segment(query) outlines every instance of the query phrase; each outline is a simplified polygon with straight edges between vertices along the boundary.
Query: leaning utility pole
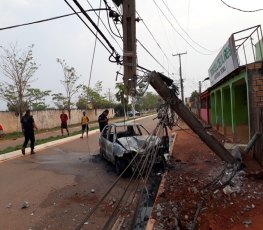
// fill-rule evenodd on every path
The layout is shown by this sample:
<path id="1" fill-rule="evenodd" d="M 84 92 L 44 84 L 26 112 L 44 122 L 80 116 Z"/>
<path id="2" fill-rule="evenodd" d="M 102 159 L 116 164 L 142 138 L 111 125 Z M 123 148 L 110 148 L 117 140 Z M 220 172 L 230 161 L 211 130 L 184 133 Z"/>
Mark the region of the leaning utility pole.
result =
<path id="1" fill-rule="evenodd" d="M 136 31 L 135 10 L 135 0 L 122 0 L 123 8 L 123 57 L 124 71 L 124 75 L 123 79 L 124 81 L 124 85 L 127 86 L 128 91 L 129 95 L 134 96 L 136 95 L 136 83 L 137 79 L 136 72 L 137 61 L 136 46 Z"/>
<path id="2" fill-rule="evenodd" d="M 182 77 L 181 62 L 181 55 L 187 54 L 187 52 L 183 53 L 174 54 L 171 56 L 179 56 L 179 63 L 180 67 L 179 68 L 180 81 L 181 95 L 181 99 L 184 104 L 184 96 L 183 81 Z"/>
<path id="3" fill-rule="evenodd" d="M 162 98 L 162 99 L 170 104 L 172 110 L 174 110 L 182 119 L 200 138 L 204 143 L 206 143 L 209 148 L 223 160 L 226 162 L 233 164 L 237 161 L 236 160 L 220 142 L 208 132 L 206 130 L 201 123 L 193 114 L 182 102 L 176 95 L 176 91 L 173 87 L 173 80 L 157 72 L 154 71 L 148 74 L 149 78 L 149 82 L 150 84 Z"/>

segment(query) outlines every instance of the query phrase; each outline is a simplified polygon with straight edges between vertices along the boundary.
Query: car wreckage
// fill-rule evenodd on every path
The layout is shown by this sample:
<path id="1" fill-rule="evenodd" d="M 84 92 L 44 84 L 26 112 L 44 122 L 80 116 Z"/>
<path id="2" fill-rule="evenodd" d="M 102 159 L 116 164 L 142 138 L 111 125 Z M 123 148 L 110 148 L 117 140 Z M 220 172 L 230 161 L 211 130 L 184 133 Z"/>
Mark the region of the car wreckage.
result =
<path id="1" fill-rule="evenodd" d="M 112 163 L 115 167 L 115 171 L 119 176 L 125 170 L 126 174 L 130 174 L 136 171 L 139 171 L 142 165 L 148 167 L 158 168 L 158 170 L 163 170 L 165 166 L 166 162 L 164 154 L 169 152 L 169 139 L 168 132 L 166 126 L 163 130 L 163 134 L 161 137 L 153 135 L 151 135 L 143 125 L 136 123 L 113 123 L 104 127 L 102 131 L 99 139 L 100 153 L 103 158 Z"/>

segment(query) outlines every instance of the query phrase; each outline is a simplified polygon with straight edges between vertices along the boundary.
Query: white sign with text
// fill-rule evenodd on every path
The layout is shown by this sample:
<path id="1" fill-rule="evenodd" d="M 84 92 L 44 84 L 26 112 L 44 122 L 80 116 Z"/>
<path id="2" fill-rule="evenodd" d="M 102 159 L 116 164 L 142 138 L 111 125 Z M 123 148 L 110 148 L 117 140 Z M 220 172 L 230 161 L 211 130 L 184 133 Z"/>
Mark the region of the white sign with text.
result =
<path id="1" fill-rule="evenodd" d="M 211 86 L 215 85 L 218 82 L 233 71 L 239 67 L 236 50 L 235 47 L 234 40 L 233 36 L 231 36 L 221 50 L 214 61 L 213 62 L 209 69 L 209 76 L 211 84 Z"/>

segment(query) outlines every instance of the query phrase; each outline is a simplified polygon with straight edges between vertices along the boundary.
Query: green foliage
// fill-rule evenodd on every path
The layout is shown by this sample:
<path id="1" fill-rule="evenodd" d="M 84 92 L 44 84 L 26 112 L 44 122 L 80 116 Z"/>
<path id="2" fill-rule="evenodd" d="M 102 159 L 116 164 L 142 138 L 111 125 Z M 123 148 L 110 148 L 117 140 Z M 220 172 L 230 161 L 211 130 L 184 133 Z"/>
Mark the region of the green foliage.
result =
<path id="1" fill-rule="evenodd" d="M 197 90 L 196 90 L 192 92 L 190 97 L 190 101 L 194 101 L 195 99 L 195 98 L 199 96 L 199 92 L 198 94 Z"/>
<path id="2" fill-rule="evenodd" d="M 140 98 L 140 104 L 139 104 L 142 110 L 150 110 L 155 109 L 157 108 L 159 96 L 151 92 L 147 92 L 144 96 Z"/>
<path id="3" fill-rule="evenodd" d="M 43 110 L 47 108 L 48 107 L 45 103 L 45 97 L 50 95 L 50 90 L 43 91 L 39 89 L 33 88 L 29 88 L 31 89 L 28 89 L 26 97 L 27 97 L 27 101 L 29 108 L 36 111 L 39 110 Z"/>
<path id="4" fill-rule="evenodd" d="M 63 109 L 67 106 L 67 98 L 65 96 L 64 97 L 62 93 L 54 93 L 56 94 L 52 94 L 52 99 L 54 103 L 57 108 L 62 110 Z"/>
<path id="5" fill-rule="evenodd" d="M 106 97 L 101 95 L 102 89 L 102 81 L 97 81 L 94 88 L 89 87 L 84 85 L 82 87 L 82 92 L 77 103 L 76 104 L 78 109 L 86 109 L 90 107 L 94 108 L 95 109 L 101 109 L 110 107 L 112 105 L 106 98 Z"/>
<path id="6" fill-rule="evenodd" d="M 77 109 L 84 110 L 86 110 L 89 106 L 87 100 L 88 99 L 84 99 L 86 98 L 80 96 L 78 102 L 77 100 L 76 105 Z"/>
<path id="7" fill-rule="evenodd" d="M 113 105 L 114 111 L 115 111 L 115 115 L 116 117 L 125 116 L 124 112 L 124 108 L 122 104 L 120 103 Z M 127 112 L 129 110 L 131 110 L 131 106 L 129 104 L 126 111 Z"/>
<path id="8" fill-rule="evenodd" d="M 116 92 L 115 96 L 118 102 L 121 102 L 121 104 L 123 107 L 125 111 L 126 114 L 128 110 L 128 102 L 129 100 L 128 91 L 126 87 L 123 83 L 117 83 L 115 87 L 115 89 L 119 90 Z"/>
<path id="9" fill-rule="evenodd" d="M 36 111 L 40 111 L 48 109 L 48 106 L 43 102 L 38 102 L 36 103 L 32 103 L 31 106 L 32 110 Z"/>

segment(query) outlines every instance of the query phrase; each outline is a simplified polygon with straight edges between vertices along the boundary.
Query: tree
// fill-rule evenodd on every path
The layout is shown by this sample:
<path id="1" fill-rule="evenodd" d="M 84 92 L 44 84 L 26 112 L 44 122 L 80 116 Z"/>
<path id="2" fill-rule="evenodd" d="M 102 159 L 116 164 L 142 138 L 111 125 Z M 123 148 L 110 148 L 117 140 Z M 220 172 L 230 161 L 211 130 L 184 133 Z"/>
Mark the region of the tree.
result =
<path id="1" fill-rule="evenodd" d="M 87 110 L 85 109 L 89 108 L 89 104 L 86 98 L 85 98 L 81 95 L 76 103 L 77 110 L 78 109 L 83 110 Z"/>
<path id="2" fill-rule="evenodd" d="M 32 81 L 33 76 L 38 68 L 37 64 L 33 59 L 33 52 L 32 54 L 33 45 L 29 46 L 27 50 L 22 52 L 17 49 L 16 45 L 10 45 L 10 49 L 5 49 L 7 48 L 1 47 L 4 54 L 0 56 L 1 63 L 0 64 L 0 68 L 2 72 L 7 79 L 7 81 L 3 81 L 0 85 L 0 97 L 5 101 L 6 101 L 9 106 L 15 108 L 16 112 L 19 113 L 21 119 L 23 112 L 26 108 L 27 93 L 29 88 Z"/>
<path id="3" fill-rule="evenodd" d="M 35 110 L 36 111 L 43 110 L 47 109 L 48 106 L 45 103 L 45 98 L 43 97 L 49 96 L 50 90 L 42 91 L 40 89 L 34 88 L 29 88 L 24 96 L 26 99 L 27 100 L 22 102 L 22 108 L 23 106 L 24 110 L 29 109 Z M 11 111 L 18 113 L 17 109 L 19 105 L 12 103 L 14 104 L 12 104 L 8 102 L 7 105 L 8 110 Z"/>
<path id="4" fill-rule="evenodd" d="M 116 94 L 115 95 L 115 96 L 117 100 L 117 101 L 121 102 L 122 106 L 123 106 L 124 114 L 126 115 L 128 107 L 128 105 L 129 97 L 127 91 L 128 93 L 126 86 L 122 83 L 117 83 L 115 87 L 118 90 Z"/>
<path id="5" fill-rule="evenodd" d="M 158 100 L 159 96 L 151 92 L 148 92 L 140 98 L 139 102 L 140 102 L 139 104 L 142 110 L 152 110 L 157 108 L 158 106 Z"/>
<path id="6" fill-rule="evenodd" d="M 70 67 L 66 64 L 65 60 L 60 60 L 62 59 L 57 58 L 57 62 L 61 65 L 64 75 L 64 79 L 60 81 L 64 87 L 66 92 L 66 96 L 65 97 L 61 94 L 62 95 L 57 94 L 57 96 L 61 96 L 65 101 L 63 99 L 63 103 L 66 108 L 68 110 L 69 116 L 69 120 L 71 117 L 71 107 L 73 104 L 72 99 L 73 97 L 78 91 L 81 87 L 81 85 L 76 85 L 77 81 L 79 78 L 74 67 Z"/>
<path id="7" fill-rule="evenodd" d="M 102 81 L 97 81 L 94 88 L 89 87 L 84 85 L 82 87 L 82 93 L 76 105 L 78 109 L 87 109 L 89 103 L 94 109 L 106 108 L 111 106 L 111 103 L 107 100 L 105 96 L 101 96 L 102 88 Z"/>
<path id="8" fill-rule="evenodd" d="M 198 94 L 197 90 L 196 90 L 192 92 L 190 98 L 190 100 L 191 102 L 195 100 L 195 98 L 199 96 L 199 92 Z"/>
<path id="9" fill-rule="evenodd" d="M 67 98 L 65 96 L 64 97 L 62 93 L 54 93 L 56 94 L 52 94 L 52 99 L 54 103 L 57 108 L 62 110 L 63 109 L 67 106 Z"/>
<path id="10" fill-rule="evenodd" d="M 159 96 L 151 92 L 147 92 L 140 100 L 141 100 L 141 103 L 140 104 L 142 109 L 145 110 L 149 110 L 156 109 L 158 104 L 158 100 Z"/>
<path id="11" fill-rule="evenodd" d="M 39 89 L 35 88 L 31 88 L 29 89 L 28 89 L 26 97 L 28 98 L 27 101 L 27 102 L 32 110 L 43 110 L 47 108 L 47 105 L 45 103 L 45 97 L 50 95 L 51 90 L 42 91 Z"/>

